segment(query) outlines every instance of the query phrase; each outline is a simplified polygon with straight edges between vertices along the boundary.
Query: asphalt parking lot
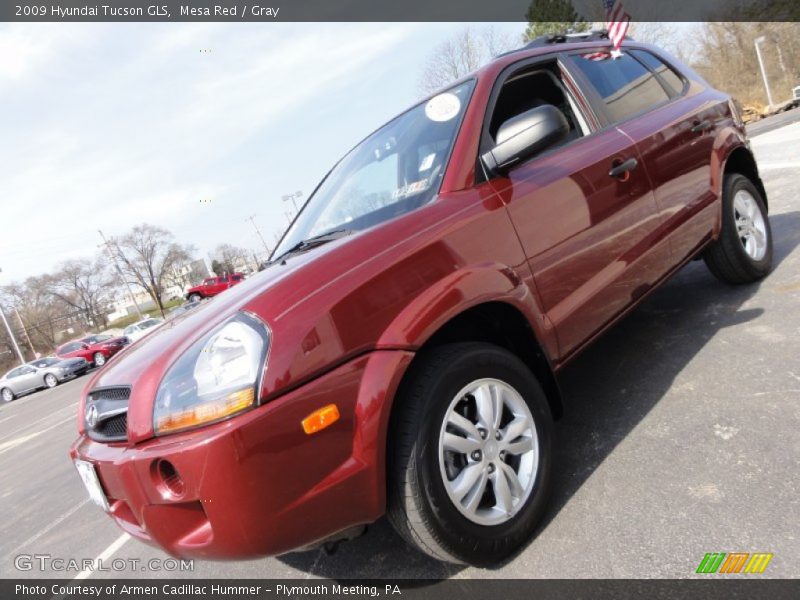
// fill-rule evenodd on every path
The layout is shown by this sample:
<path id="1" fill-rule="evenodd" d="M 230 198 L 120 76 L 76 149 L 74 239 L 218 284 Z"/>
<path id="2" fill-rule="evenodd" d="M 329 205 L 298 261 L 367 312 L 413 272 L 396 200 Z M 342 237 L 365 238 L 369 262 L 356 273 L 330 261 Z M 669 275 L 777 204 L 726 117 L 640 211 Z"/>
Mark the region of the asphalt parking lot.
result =
<path id="1" fill-rule="evenodd" d="M 760 286 L 730 287 L 716 281 L 699 261 L 688 266 L 562 374 L 568 414 L 557 424 L 558 443 L 552 504 L 538 535 L 517 557 L 493 571 L 442 565 L 406 547 L 383 520 L 332 556 L 319 550 L 248 562 L 216 563 L 195 561 L 193 572 L 143 571 L 141 565 L 166 555 L 123 534 L 89 499 L 66 453 L 76 434 L 75 409 L 84 378 L 0 406 L 0 471 L 4 480 L 0 500 L 0 577 L 195 577 L 236 578 L 275 577 L 538 578 L 691 577 L 706 552 L 773 552 L 765 577 L 800 576 L 800 326 L 800 201 L 795 190 L 800 164 L 800 122 L 756 134 L 753 143 L 769 195 L 775 250 L 775 270 Z M 138 559 L 138 567 L 100 573 L 17 571 L 15 556 L 36 554 L 68 559 Z"/>

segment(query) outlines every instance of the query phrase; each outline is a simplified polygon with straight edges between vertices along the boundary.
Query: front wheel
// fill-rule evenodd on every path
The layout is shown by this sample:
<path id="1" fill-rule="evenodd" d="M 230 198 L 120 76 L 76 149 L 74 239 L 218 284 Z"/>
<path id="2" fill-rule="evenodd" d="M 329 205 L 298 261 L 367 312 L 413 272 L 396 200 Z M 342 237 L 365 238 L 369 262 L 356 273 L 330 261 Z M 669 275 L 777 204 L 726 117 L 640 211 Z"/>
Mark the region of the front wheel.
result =
<path id="1" fill-rule="evenodd" d="M 48 388 L 53 388 L 57 386 L 58 385 L 58 381 L 56 377 L 52 374 L 49 373 L 45 375 L 44 380 L 45 386 Z"/>
<path id="2" fill-rule="evenodd" d="M 197 302 L 199 302 L 202 298 L 203 297 L 199 294 L 193 293 L 195 294 L 191 294 L 188 298 L 188 301 L 192 303 Z"/>
<path id="3" fill-rule="evenodd" d="M 756 187 L 749 179 L 739 174 L 727 174 L 723 182 L 722 209 L 722 224 L 720 236 L 704 253 L 704 259 L 711 272 L 719 279 L 727 283 L 735 284 L 750 283 L 765 277 L 771 269 L 773 254 L 773 245 L 770 225 L 764 200 Z"/>
<path id="4" fill-rule="evenodd" d="M 4 402 L 10 402 L 14 399 L 14 395 L 12 391 L 11 390 L 7 388 L 3 388 L 1 394 L 2 398 Z"/>
<path id="5" fill-rule="evenodd" d="M 513 354 L 492 344 L 460 343 L 439 347 L 418 357 L 398 396 L 399 408 L 393 416 L 389 453 L 389 519 L 399 534 L 411 544 L 435 558 L 450 562 L 486 566 L 504 560 L 529 541 L 545 510 L 549 488 L 553 431 L 552 418 L 544 392 L 530 370 Z"/>
<path id="6" fill-rule="evenodd" d="M 100 352 L 96 352 L 93 357 L 94 364 L 98 367 L 102 366 L 105 364 L 106 360 L 105 356 Z"/>

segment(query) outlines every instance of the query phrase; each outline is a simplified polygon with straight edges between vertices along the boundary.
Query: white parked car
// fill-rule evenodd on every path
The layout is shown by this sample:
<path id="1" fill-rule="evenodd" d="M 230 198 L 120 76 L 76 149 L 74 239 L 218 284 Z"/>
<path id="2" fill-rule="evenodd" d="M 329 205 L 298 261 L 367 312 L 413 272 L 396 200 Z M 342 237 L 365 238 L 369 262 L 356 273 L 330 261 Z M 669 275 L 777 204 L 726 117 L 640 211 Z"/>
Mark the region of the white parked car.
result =
<path id="1" fill-rule="evenodd" d="M 123 330 L 123 336 L 127 337 L 132 343 L 144 337 L 162 325 L 165 321 L 161 318 L 147 318 L 130 325 Z"/>

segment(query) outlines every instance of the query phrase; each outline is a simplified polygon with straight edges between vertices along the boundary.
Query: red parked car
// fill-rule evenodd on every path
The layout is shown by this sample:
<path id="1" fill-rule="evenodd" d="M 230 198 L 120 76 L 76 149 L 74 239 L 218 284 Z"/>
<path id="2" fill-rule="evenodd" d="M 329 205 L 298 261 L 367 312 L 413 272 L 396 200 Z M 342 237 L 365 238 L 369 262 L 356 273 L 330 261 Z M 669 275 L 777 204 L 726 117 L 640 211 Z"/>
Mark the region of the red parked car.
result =
<path id="1" fill-rule="evenodd" d="M 57 348 L 55 353 L 60 359 L 78 357 L 84 358 L 90 363 L 96 366 L 103 366 L 107 360 L 126 346 L 130 342 L 125 336 L 115 337 L 108 335 L 90 335 L 83 338 L 69 342 Z"/>
<path id="2" fill-rule="evenodd" d="M 224 275 L 205 278 L 202 284 L 189 288 L 186 294 L 186 298 L 191 302 L 199 301 L 204 298 L 212 297 L 244 281 L 245 277 L 243 273 L 233 273 Z"/>
<path id="3" fill-rule="evenodd" d="M 92 496 L 125 531 L 181 557 L 240 558 L 278 554 L 350 537 L 385 514 L 408 543 L 441 560 L 482 565 L 504 560 L 529 540 L 547 505 L 554 444 L 553 421 L 563 412 L 557 377 L 570 360 L 691 259 L 703 257 L 714 275 L 731 284 L 757 281 L 771 270 L 772 244 L 765 192 L 740 119 L 730 98 L 669 55 L 650 45 L 626 42 L 619 57 L 611 57 L 607 38 L 589 35 L 578 43 L 565 37 L 544 39 L 504 56 L 395 118 L 362 141 L 328 173 L 278 246 L 268 267 L 202 311 L 168 323 L 93 377 L 80 404 L 80 436 L 70 452 Z"/>

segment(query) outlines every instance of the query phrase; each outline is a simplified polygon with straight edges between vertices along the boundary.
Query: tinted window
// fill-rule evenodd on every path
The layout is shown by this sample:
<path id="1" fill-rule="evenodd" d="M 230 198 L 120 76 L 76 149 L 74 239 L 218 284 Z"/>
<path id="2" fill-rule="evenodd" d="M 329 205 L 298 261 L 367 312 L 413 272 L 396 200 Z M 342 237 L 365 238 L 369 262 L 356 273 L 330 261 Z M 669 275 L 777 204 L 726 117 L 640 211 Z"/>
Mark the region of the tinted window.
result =
<path id="1" fill-rule="evenodd" d="M 159 324 L 161 322 L 160 321 L 153 319 L 139 323 L 139 327 L 142 329 L 146 329 L 154 326 Z"/>
<path id="2" fill-rule="evenodd" d="M 213 285 L 216 283 L 216 279 L 214 278 L 209 278 L 211 279 L 207 279 L 204 281 L 204 285 L 209 286 Z"/>
<path id="3" fill-rule="evenodd" d="M 669 89 L 672 95 L 678 95 L 683 90 L 684 82 L 677 73 L 655 56 L 648 52 L 640 50 L 632 50 L 631 53 L 633 55 L 658 74 Z"/>
<path id="4" fill-rule="evenodd" d="M 53 365 L 61 361 L 56 358 L 46 358 L 41 360 L 31 363 L 38 368 L 45 368 Z"/>
<path id="5" fill-rule="evenodd" d="M 6 377 L 10 379 L 18 376 L 22 374 L 22 368 L 18 368 L 9 372 Z"/>
<path id="6" fill-rule="evenodd" d="M 592 53 L 574 56 L 577 65 L 597 91 L 605 105 L 612 121 L 621 121 L 635 114 L 666 101 L 670 98 L 653 73 L 630 55 L 624 54 L 617 58 L 612 58 L 608 53 Z"/>
<path id="7" fill-rule="evenodd" d="M 62 353 L 70 353 L 78 350 L 82 347 L 80 343 L 69 343 L 62 348 Z"/>
<path id="8" fill-rule="evenodd" d="M 124 335 L 128 335 L 138 331 L 138 327 L 134 326 L 136 325 L 132 325 L 124 329 L 123 334 Z"/>
<path id="9" fill-rule="evenodd" d="M 111 339 L 111 336 L 107 335 L 97 335 L 93 336 L 89 336 L 81 340 L 88 344 L 93 344 L 105 341 Z"/>
<path id="10" fill-rule="evenodd" d="M 242 277 L 239 275 L 233 275 L 232 278 L 233 281 L 241 281 Z"/>

